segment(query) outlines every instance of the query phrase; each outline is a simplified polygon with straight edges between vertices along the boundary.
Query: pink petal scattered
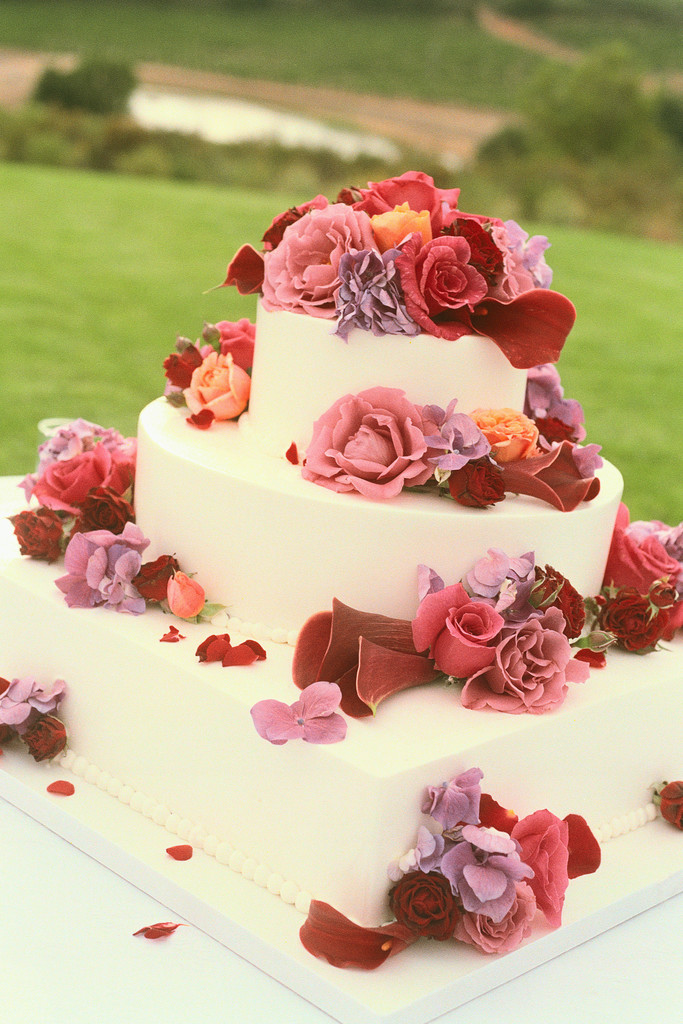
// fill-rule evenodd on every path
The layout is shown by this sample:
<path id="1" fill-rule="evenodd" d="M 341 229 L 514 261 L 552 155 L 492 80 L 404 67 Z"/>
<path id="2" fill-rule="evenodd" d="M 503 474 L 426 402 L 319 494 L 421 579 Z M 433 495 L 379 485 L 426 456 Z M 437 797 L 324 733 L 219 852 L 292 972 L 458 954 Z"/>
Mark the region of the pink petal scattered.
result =
<path id="1" fill-rule="evenodd" d="M 69 796 L 74 794 L 75 788 L 71 782 L 64 780 L 57 780 L 47 786 L 47 792 L 60 795 Z"/>
<path id="2" fill-rule="evenodd" d="M 134 936 L 142 935 L 148 939 L 158 939 L 166 937 L 173 933 L 179 927 L 184 926 L 179 923 L 164 922 L 155 924 L 150 926 L 146 926 L 133 933 Z"/>
<path id="3" fill-rule="evenodd" d="M 160 638 L 160 642 L 165 642 L 172 643 L 177 642 L 186 638 L 185 635 L 181 634 L 177 627 L 171 625 L 167 633 L 166 633 Z"/>
<path id="4" fill-rule="evenodd" d="M 180 844 L 167 848 L 166 853 L 175 860 L 180 861 L 185 861 L 190 859 L 193 854 L 193 847 L 189 844 Z"/>

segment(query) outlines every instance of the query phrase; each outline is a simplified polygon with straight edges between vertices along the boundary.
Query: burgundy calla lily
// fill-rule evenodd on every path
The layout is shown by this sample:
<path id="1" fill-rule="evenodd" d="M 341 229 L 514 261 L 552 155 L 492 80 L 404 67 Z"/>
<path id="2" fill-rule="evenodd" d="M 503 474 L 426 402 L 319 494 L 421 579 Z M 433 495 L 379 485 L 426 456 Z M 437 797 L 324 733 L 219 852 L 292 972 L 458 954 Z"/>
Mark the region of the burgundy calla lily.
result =
<path id="1" fill-rule="evenodd" d="M 230 286 L 236 286 L 239 293 L 245 295 L 259 292 L 263 283 L 264 273 L 264 256 L 248 244 L 244 244 L 238 251 L 227 268 L 226 278 L 221 287 Z"/>
<path id="2" fill-rule="evenodd" d="M 353 967 L 372 971 L 380 966 L 391 956 L 402 951 L 420 936 L 398 922 L 375 928 L 363 927 L 351 921 L 328 904 L 320 901 L 312 901 L 308 916 L 300 931 L 300 939 L 307 951 L 317 957 L 327 960 L 332 966 L 340 968 Z"/>
<path id="3" fill-rule="evenodd" d="M 485 299 L 477 305 L 471 315 L 471 324 L 476 333 L 491 337 L 514 367 L 528 369 L 540 363 L 553 363 L 557 361 L 567 337 L 575 321 L 576 311 L 570 300 L 560 293 L 547 289 L 537 288 L 522 293 L 508 302 L 491 298 Z"/>
<path id="4" fill-rule="evenodd" d="M 335 599 L 332 612 L 317 613 L 305 623 L 299 635 L 293 661 L 293 680 L 300 690 L 319 680 L 335 681 L 342 691 L 341 709 L 352 717 L 364 717 L 372 714 L 383 699 L 406 688 L 433 681 L 439 674 L 429 658 L 417 653 L 413 642 L 411 622 L 356 610 Z"/>
<path id="5" fill-rule="evenodd" d="M 515 460 L 501 465 L 505 491 L 535 497 L 564 512 L 572 511 L 583 501 L 592 500 L 600 491 L 600 482 L 597 477 L 582 478 L 573 456 L 573 443 L 564 440 L 555 448 L 544 454 L 525 459 Z"/>

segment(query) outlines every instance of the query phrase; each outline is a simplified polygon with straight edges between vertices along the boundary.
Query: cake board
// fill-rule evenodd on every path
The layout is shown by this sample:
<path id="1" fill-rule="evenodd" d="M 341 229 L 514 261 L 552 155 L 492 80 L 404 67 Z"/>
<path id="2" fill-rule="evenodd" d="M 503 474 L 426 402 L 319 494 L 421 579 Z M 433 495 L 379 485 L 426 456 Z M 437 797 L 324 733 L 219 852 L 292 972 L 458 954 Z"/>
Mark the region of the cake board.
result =
<path id="1" fill-rule="evenodd" d="M 4 752 L 0 768 L 0 796 L 150 896 L 343 1024 L 425 1024 L 683 891 L 680 834 L 660 820 L 612 840 L 603 846 L 603 863 L 598 873 L 574 881 L 568 892 L 562 928 L 554 931 L 535 931 L 534 939 L 503 957 L 486 957 L 467 947 L 422 941 L 374 972 L 339 971 L 311 957 L 299 943 L 298 930 L 304 918 L 298 911 L 197 849 L 189 862 L 175 862 L 164 851 L 169 838 L 158 825 L 81 779 L 75 778 L 76 792 L 68 798 L 48 794 L 45 787 L 54 779 L 71 777 L 60 765 L 35 764 L 14 750 Z"/>

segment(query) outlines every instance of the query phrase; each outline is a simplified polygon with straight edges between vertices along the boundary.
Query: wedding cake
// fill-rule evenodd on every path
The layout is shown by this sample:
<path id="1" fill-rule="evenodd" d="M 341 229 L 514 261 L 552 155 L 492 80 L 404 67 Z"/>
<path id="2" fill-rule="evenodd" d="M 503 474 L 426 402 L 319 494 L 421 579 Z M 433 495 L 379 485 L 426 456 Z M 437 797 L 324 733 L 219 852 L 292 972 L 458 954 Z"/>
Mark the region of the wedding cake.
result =
<path id="1" fill-rule="evenodd" d="M 565 397 L 554 365 L 575 319 L 572 303 L 551 289 L 545 238 L 530 237 L 514 223 L 460 212 L 457 189 L 441 190 L 423 173 L 411 173 L 328 199 L 320 196 L 275 218 L 258 250 L 246 244 L 231 261 L 225 283 L 257 297 L 257 320 L 207 325 L 198 342 L 181 339 L 166 363 L 167 393 L 141 412 L 137 442 L 82 420 L 66 426 L 42 447 L 38 469 L 23 482 L 32 506 L 12 519 L 22 554 L 3 567 L 0 595 L 0 739 L 92 784 L 309 915 L 300 935 L 307 949 L 339 966 L 374 967 L 421 936 L 462 941 L 490 953 L 507 951 L 530 937 L 539 917 L 558 927 L 569 879 L 600 870 L 600 843 L 658 818 L 650 784 L 680 775 L 681 657 L 675 634 L 683 619 L 682 528 L 628 522 L 620 474 L 587 443 L 579 404 Z M 671 792 L 655 801 L 673 818 Z"/>

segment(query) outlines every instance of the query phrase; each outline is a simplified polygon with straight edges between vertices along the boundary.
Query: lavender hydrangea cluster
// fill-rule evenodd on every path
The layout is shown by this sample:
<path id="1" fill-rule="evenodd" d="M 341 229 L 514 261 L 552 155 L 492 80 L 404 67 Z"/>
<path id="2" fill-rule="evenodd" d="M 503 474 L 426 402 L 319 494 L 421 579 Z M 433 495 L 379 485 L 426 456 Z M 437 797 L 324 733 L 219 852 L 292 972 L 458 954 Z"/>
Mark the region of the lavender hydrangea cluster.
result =
<path id="1" fill-rule="evenodd" d="M 444 454 L 430 457 L 429 461 L 444 473 L 461 469 L 467 462 L 487 456 L 492 448 L 483 433 L 469 415 L 454 412 L 458 399 L 453 399 L 445 410 L 435 404 L 423 407 L 423 413 L 427 427 L 433 431 L 424 437 L 428 448 L 439 450 Z"/>
<path id="2" fill-rule="evenodd" d="M 135 524 L 128 522 L 119 536 L 105 530 L 75 534 L 66 549 L 64 562 L 67 573 L 54 582 L 64 594 L 68 607 L 88 608 L 101 605 L 123 613 L 140 614 L 145 611 L 146 604 L 133 583 L 140 570 L 142 562 L 141 554 L 150 543 Z"/>
<path id="3" fill-rule="evenodd" d="M 490 603 L 495 610 L 509 621 L 526 621 L 533 611 L 530 601 L 531 592 L 535 581 L 535 552 L 529 552 L 517 558 L 508 556 L 503 550 L 493 548 L 488 550 L 487 555 L 479 559 L 463 579 L 463 585 L 469 594 L 476 599 Z"/>
<path id="4" fill-rule="evenodd" d="M 372 250 L 346 252 L 340 259 L 338 271 L 340 283 L 336 298 L 336 305 L 339 319 L 335 333 L 346 340 L 350 331 L 354 328 L 370 331 L 377 336 L 388 334 L 418 335 L 420 328 L 408 314 L 402 296 L 400 280 L 395 261 L 398 250 L 390 249 L 381 254 Z"/>
<path id="5" fill-rule="evenodd" d="M 36 681 L 31 676 L 9 680 L 0 679 L 0 724 L 9 726 L 20 735 L 27 730 L 36 718 L 56 710 L 66 692 L 66 683 L 60 679 L 55 680 L 50 686 Z"/>

